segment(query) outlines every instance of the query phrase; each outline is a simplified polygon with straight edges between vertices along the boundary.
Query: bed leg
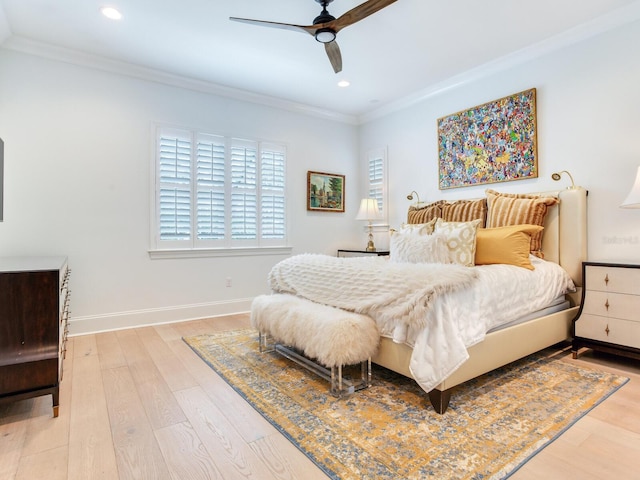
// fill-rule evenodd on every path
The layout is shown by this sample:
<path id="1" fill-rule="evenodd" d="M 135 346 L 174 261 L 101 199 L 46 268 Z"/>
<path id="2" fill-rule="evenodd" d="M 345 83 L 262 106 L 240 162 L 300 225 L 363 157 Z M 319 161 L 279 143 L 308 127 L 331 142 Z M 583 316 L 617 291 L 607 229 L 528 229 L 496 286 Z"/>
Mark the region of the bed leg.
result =
<path id="1" fill-rule="evenodd" d="M 434 389 L 428 393 L 429 399 L 432 405 L 438 414 L 443 414 L 447 409 L 450 401 L 451 393 L 451 388 L 443 391 Z"/>

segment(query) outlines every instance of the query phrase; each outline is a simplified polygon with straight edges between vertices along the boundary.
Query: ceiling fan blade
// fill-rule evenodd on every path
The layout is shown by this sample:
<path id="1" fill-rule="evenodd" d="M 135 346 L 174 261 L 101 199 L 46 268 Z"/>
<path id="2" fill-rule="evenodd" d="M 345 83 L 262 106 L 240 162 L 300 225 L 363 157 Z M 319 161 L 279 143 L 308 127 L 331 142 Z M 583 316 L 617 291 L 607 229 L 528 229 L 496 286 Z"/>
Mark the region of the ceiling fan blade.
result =
<path id="1" fill-rule="evenodd" d="M 255 25 L 288 30 L 297 31 L 314 35 L 317 29 L 315 26 L 303 26 L 276 22 L 257 20 L 233 17 L 228 18 L 233 21 Z"/>
<path id="2" fill-rule="evenodd" d="M 342 59 L 340 50 L 338 45 L 335 40 L 325 44 L 325 50 L 328 56 L 335 73 L 339 73 L 342 69 Z"/>
<path id="3" fill-rule="evenodd" d="M 398 0 L 369 0 L 350 10 L 335 20 L 327 23 L 328 26 L 337 32 L 344 28 L 357 22 L 396 2 Z"/>

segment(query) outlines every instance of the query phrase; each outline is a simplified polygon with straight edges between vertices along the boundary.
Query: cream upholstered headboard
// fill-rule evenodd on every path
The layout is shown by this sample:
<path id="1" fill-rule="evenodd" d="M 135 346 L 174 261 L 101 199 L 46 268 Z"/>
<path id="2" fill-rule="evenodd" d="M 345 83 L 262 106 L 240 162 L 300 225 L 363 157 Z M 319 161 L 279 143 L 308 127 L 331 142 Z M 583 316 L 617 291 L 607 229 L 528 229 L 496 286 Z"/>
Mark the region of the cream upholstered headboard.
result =
<path id="1" fill-rule="evenodd" d="M 559 203 L 549 208 L 545 221 L 542 248 L 546 260 L 558 263 L 568 272 L 577 286 L 582 286 L 582 263 L 587 257 L 587 192 L 584 188 L 576 187 L 554 192 L 544 193 L 540 195 L 558 196 Z"/>
<path id="2" fill-rule="evenodd" d="M 549 207 L 545 218 L 542 248 L 545 259 L 559 264 L 567 271 L 578 287 L 582 286 L 582 262 L 586 260 L 587 252 L 587 191 L 581 187 L 577 187 L 557 191 L 532 193 L 531 195 L 546 197 L 555 197 L 559 199 L 558 203 Z M 477 197 L 467 204 L 469 209 L 477 209 L 481 203 Z M 420 207 L 410 207 L 410 211 L 427 209 L 432 205 L 442 204 L 443 201 Z M 417 214 L 414 221 L 421 222 L 421 216 Z M 468 213 L 478 214 L 478 210 Z M 424 214 L 430 214 L 425 210 Z"/>

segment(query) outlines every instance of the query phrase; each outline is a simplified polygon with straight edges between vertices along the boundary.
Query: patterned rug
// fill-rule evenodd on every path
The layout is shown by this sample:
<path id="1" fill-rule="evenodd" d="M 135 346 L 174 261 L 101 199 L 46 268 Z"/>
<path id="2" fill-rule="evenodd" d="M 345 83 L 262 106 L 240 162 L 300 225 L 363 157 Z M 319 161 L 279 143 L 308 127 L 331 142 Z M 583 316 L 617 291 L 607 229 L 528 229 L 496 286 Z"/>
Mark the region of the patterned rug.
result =
<path id="1" fill-rule="evenodd" d="M 255 330 L 237 330 L 183 339 L 199 356 L 218 373 L 244 398 L 330 477 L 336 479 L 491 479 L 506 478 L 584 415 L 623 385 L 628 379 L 603 372 L 581 368 L 559 359 L 567 352 L 543 351 L 454 388 L 449 408 L 444 415 L 437 414 L 429 404 L 426 394 L 411 380 L 374 365 L 372 387 L 358 392 L 346 399 L 336 399 L 328 394 L 328 382 L 274 353 L 260 354 Z"/>

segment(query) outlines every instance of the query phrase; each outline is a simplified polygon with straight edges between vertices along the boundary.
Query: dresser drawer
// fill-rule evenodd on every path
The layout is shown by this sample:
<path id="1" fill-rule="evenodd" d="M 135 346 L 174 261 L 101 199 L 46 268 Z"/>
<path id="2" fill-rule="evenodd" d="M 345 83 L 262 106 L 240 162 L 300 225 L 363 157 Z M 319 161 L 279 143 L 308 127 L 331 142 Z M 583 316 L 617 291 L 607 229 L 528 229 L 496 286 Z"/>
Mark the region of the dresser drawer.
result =
<path id="1" fill-rule="evenodd" d="M 575 325 L 575 336 L 604 342 L 638 348 L 640 341 L 640 323 L 621 319 L 610 318 L 582 313 L 579 320 Z"/>
<path id="2" fill-rule="evenodd" d="M 584 285 L 589 290 L 604 291 L 640 295 L 640 269 L 634 268 L 623 268 L 611 266 L 601 266 L 587 265 L 585 268 L 585 278 Z"/>
<path id="3" fill-rule="evenodd" d="M 625 319 L 632 321 L 640 322 L 640 296 L 625 294 L 588 290 L 585 296 L 583 308 L 583 314 L 591 314 L 605 317 Z"/>

